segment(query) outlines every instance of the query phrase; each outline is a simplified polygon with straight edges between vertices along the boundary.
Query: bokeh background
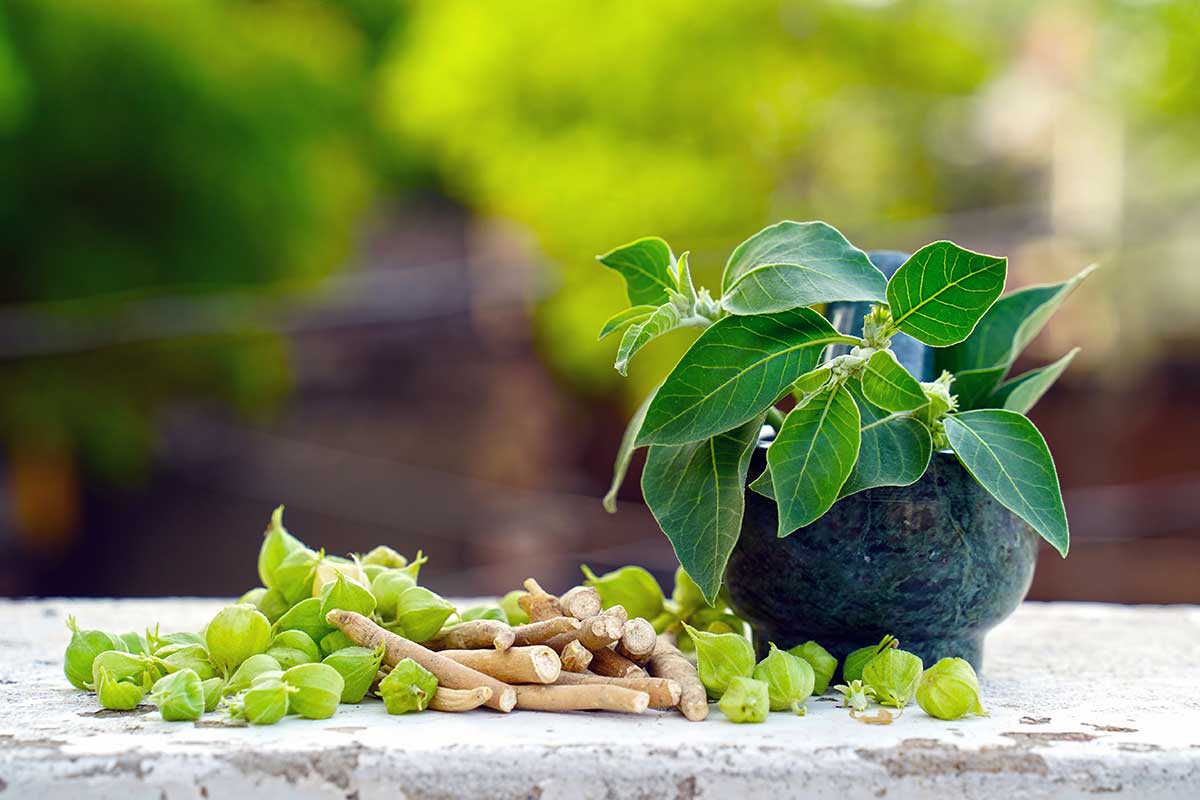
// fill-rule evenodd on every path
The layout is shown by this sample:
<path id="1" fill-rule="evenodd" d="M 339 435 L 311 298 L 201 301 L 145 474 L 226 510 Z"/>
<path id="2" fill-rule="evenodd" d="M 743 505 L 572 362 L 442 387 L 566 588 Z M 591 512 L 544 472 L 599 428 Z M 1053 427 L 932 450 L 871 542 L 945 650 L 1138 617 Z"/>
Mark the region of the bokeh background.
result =
<path id="1" fill-rule="evenodd" d="M 705 0 L 513 0 L 6 0 L 0 7 L 0 595 L 237 594 L 256 583 L 254 555 L 272 507 L 285 502 L 289 529 L 337 554 L 385 543 L 431 556 L 423 576 L 443 594 L 502 592 L 529 574 L 565 589 L 582 561 L 598 569 L 636 561 L 668 576 L 675 561 L 630 479 L 616 516 L 599 505 L 627 412 L 686 346 L 688 334 L 651 345 L 623 381 L 611 368 L 615 341 L 596 342 L 600 322 L 624 303 L 621 280 L 592 256 L 640 235 L 659 234 L 692 257 L 700 282 L 714 285 L 729 249 L 762 226 L 784 218 L 829 220 L 862 248 L 910 249 L 940 237 L 1010 258 L 1010 287 L 1065 278 L 1092 261 L 1104 267 L 1068 303 L 1024 358 L 1045 363 L 1079 343 L 1084 352 L 1033 414 L 1058 460 L 1074 537 L 1069 560 L 1043 553 L 1032 597 L 1200 603 L 1200 6 L 1190 0 Z"/>

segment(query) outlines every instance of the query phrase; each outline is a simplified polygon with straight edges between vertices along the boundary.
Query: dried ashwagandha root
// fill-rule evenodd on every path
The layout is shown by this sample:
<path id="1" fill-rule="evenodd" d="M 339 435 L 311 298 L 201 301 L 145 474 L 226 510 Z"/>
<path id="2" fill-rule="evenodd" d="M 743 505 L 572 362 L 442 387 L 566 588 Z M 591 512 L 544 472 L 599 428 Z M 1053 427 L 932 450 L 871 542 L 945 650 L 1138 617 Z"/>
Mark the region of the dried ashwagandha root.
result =
<path id="1" fill-rule="evenodd" d="M 539 644 L 546 644 L 553 638 L 562 634 L 578 631 L 582 625 L 580 621 L 570 617 L 558 616 L 535 622 L 526 623 L 512 628 L 514 639 L 513 646 L 525 646 Z"/>
<path id="2" fill-rule="evenodd" d="M 621 637 L 616 644 L 616 652 L 638 665 L 643 667 L 655 650 L 657 636 L 651 623 L 641 618 L 635 618 L 627 621 L 622 627 Z"/>
<path id="3" fill-rule="evenodd" d="M 446 712 L 461 712 L 475 709 L 485 704 L 492 696 L 492 690 L 488 687 L 478 687 L 474 689 L 450 689 L 440 686 L 429 704 L 430 709 Z"/>
<path id="4" fill-rule="evenodd" d="M 547 711 L 600 710 L 628 713 L 642 713 L 649 706 L 649 694 L 614 685 L 579 685 L 575 686 L 556 685 L 552 686 L 514 686 L 517 694 L 517 709 Z"/>
<path id="5" fill-rule="evenodd" d="M 566 614 L 577 619 L 582 620 L 600 613 L 602 609 L 601 598 L 595 588 L 588 586 L 576 586 L 569 590 L 560 597 L 560 604 Z"/>
<path id="6" fill-rule="evenodd" d="M 519 604 L 529 617 L 531 622 L 535 622 L 564 615 L 564 610 L 558 598 L 546 592 L 535 579 L 529 577 L 523 584 L 528 593 L 519 599 Z"/>
<path id="7" fill-rule="evenodd" d="M 459 623 L 442 631 L 432 639 L 423 643 L 428 649 L 434 650 L 494 648 L 501 651 L 513 646 L 515 642 L 515 635 L 513 629 L 505 623 L 495 620 L 482 619 Z"/>
<path id="8" fill-rule="evenodd" d="M 649 660 L 647 666 L 649 673 L 656 677 L 674 681 L 682 688 L 678 709 L 690 721 L 701 721 L 707 717 L 709 709 L 706 689 L 700 681 L 696 669 L 665 635 L 659 635 L 654 653 Z"/>
<path id="9" fill-rule="evenodd" d="M 640 666 L 609 648 L 603 648 L 594 652 L 590 670 L 601 676 L 626 678 L 631 677 L 646 677 L 647 673 Z"/>
<path id="10" fill-rule="evenodd" d="M 616 618 L 605 614 L 599 614 L 582 621 L 578 630 L 568 632 L 552 638 L 545 643 L 556 651 L 560 651 L 571 641 L 577 640 L 587 649 L 594 652 L 608 647 L 616 642 L 620 638 L 621 632 L 621 626 Z"/>
<path id="11" fill-rule="evenodd" d="M 563 671 L 575 673 L 582 673 L 587 671 L 594 658 L 592 652 L 586 649 L 578 640 L 573 640 L 563 647 L 560 655 Z"/>
<path id="12" fill-rule="evenodd" d="M 613 678 L 596 675 L 592 673 L 577 673 L 563 672 L 555 682 L 556 685 L 611 685 L 648 693 L 650 698 L 649 707 L 659 709 L 670 709 L 678 706 L 682 691 L 680 685 L 675 681 L 662 678 L 644 677 L 622 678 Z"/>
<path id="13" fill-rule="evenodd" d="M 489 649 L 471 650 L 441 650 L 440 655 L 509 684 L 550 684 L 556 679 L 561 671 L 561 662 L 557 653 L 549 647 L 542 645 L 525 647 L 516 647 L 503 651 Z"/>

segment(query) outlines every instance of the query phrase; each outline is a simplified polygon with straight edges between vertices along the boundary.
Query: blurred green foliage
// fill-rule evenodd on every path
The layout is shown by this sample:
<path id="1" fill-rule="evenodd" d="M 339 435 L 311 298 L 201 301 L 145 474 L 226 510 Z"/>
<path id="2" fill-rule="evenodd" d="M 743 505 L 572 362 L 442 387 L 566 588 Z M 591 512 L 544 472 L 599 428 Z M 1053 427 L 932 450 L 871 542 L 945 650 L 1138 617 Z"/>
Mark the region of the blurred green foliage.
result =
<path id="1" fill-rule="evenodd" d="M 595 334 L 606 315 L 623 306 L 621 280 L 587 258 L 642 235 L 662 235 L 678 252 L 690 248 L 697 279 L 712 286 L 732 245 L 780 218 L 830 220 L 863 248 L 896 247 L 947 233 L 939 214 L 1046 207 L 1062 185 L 1081 197 L 1116 186 L 1133 200 L 1194 196 L 1200 119 L 1198 4 L 1184 1 L 1069 0 L 1063 3 L 1012 2 L 795 0 L 620 0 L 604 3 L 431 0 L 417 3 L 387 66 L 384 113 L 395 141 L 423 145 L 451 193 L 484 213 L 516 219 L 535 232 L 549 258 L 563 265 L 560 288 L 539 311 L 541 343 L 551 362 L 584 387 L 612 389 L 612 342 L 596 343 Z M 1088 134 L 1091 120 L 1101 121 L 1126 151 L 1093 166 L 1118 177 L 1089 186 L 1087 172 L 1050 177 L 1064 151 L 1054 138 Z M 1148 242 L 1179 241 L 1094 220 L 1108 264 L 1124 258 L 1141 269 Z M 662 343 L 649 347 L 633 372 L 634 404 L 686 343 Z M 1147 319 L 1163 319 L 1152 299 L 1144 299 Z M 1163 290 L 1160 302 L 1179 303 L 1178 290 Z M 1164 252 L 1155 265 L 1179 262 Z M 1156 225 L 1174 215 L 1150 213 Z"/>
<path id="2" fill-rule="evenodd" d="M 0 304 L 41 310 L 64 318 L 119 321 L 125 313 L 161 296 L 218 297 L 231 290 L 306 291 L 348 260 L 374 185 L 374 148 L 371 110 L 372 65 L 400 8 L 387 0 L 331 0 L 327 2 L 236 2 L 220 0 L 10 0 L 0 8 L 0 258 L 6 266 L 0 285 Z M 5 439 L 79 448 L 90 464 L 113 479 L 135 477 L 145 461 L 156 409 L 173 396 L 216 397 L 250 413 L 269 408 L 289 385 L 286 351 L 280 339 L 250 322 L 200 338 L 170 339 L 18 360 L 0 369 L 0 433 Z"/>

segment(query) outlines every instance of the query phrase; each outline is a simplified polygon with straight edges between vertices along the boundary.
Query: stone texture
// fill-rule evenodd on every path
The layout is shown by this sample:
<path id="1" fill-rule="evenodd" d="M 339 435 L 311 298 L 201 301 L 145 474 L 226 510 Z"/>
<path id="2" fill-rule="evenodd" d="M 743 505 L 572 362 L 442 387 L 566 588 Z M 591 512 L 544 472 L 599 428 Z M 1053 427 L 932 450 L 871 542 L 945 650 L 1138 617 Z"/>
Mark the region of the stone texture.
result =
<path id="1" fill-rule="evenodd" d="M 307 798 L 704 798 L 855 797 L 1080 798 L 1114 794 L 1137 798 L 1200 798 L 1200 610 L 1195 607 L 1117 607 L 1083 604 L 1027 604 L 991 635 L 985 659 L 984 699 L 993 716 L 947 723 L 934 720 L 913 706 L 890 727 L 855 723 L 830 698 L 810 701 L 807 718 L 773 713 L 766 724 L 733 726 L 715 708 L 707 723 L 688 723 L 676 714 L 650 712 L 641 716 L 478 712 L 388 717 L 378 701 L 343 707 L 328 721 L 288 719 L 272 727 L 225 727 L 215 714 L 196 724 L 163 722 L 151 707 L 126 714 L 98 713 L 94 698 L 70 688 L 61 672 L 61 652 L 69 636 L 61 620 L 73 612 L 83 625 L 125 631 L 161 621 L 165 629 L 195 629 L 205 623 L 220 603 L 199 600 L 41 601 L 0 602 L 0 797 L 61 798 Z"/>

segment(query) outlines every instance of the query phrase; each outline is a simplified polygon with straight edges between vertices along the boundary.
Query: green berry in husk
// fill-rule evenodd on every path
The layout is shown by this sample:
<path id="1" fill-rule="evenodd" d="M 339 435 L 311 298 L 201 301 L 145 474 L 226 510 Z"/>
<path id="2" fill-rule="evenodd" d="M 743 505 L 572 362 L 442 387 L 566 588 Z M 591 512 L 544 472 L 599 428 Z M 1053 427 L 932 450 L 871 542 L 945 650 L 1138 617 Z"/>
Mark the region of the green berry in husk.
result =
<path id="1" fill-rule="evenodd" d="M 64 673 L 71 684 L 78 689 L 85 689 L 94 684 L 93 677 L 93 661 L 102 652 L 126 650 L 125 644 L 119 636 L 98 630 L 80 630 L 74 617 L 68 617 L 67 624 L 72 634 L 64 655 Z"/>
<path id="2" fill-rule="evenodd" d="M 804 703 L 812 694 L 815 681 L 814 673 L 808 662 L 788 652 L 779 650 L 772 642 L 768 656 L 758 663 L 753 672 L 753 678 L 765 682 L 768 686 L 770 711 L 784 711 L 789 710 L 800 714 Z"/>
<path id="3" fill-rule="evenodd" d="M 412 659 L 406 658 L 396 664 L 379 685 L 378 694 L 383 700 L 388 714 L 401 714 L 425 710 L 436 693 L 438 685 L 436 677 Z"/>
<path id="4" fill-rule="evenodd" d="M 760 723 L 766 721 L 770 707 L 769 690 L 767 683 L 761 680 L 739 676 L 731 680 L 721 697 L 718 704 L 727 719 L 736 723 Z"/>
<path id="5" fill-rule="evenodd" d="M 271 626 L 267 618 L 256 609 L 247 605 L 231 605 L 221 610 L 208 625 L 205 637 L 209 658 L 223 676 L 230 676 L 244 660 L 253 655 L 265 652 L 271 639 Z"/>
<path id="6" fill-rule="evenodd" d="M 715 699 L 722 696 L 733 679 L 738 677 L 751 678 L 756 662 L 753 647 L 745 637 L 736 633 L 711 633 L 697 630 L 684 623 L 683 627 L 691 637 L 696 649 L 698 674 L 710 697 Z"/>
<path id="7" fill-rule="evenodd" d="M 843 664 L 843 680 L 848 684 L 856 680 L 862 680 L 863 669 L 870 660 L 880 653 L 889 648 L 897 648 L 899 644 L 895 637 L 889 634 L 882 639 L 879 644 L 860 648 L 850 653 L 846 658 Z"/>
<path id="8" fill-rule="evenodd" d="M 307 663 L 290 668 L 283 673 L 282 680 L 289 687 L 294 690 L 289 697 L 289 710 L 309 719 L 326 719 L 334 713 L 339 702 L 344 688 L 344 680 L 337 670 L 331 666 L 321 663 Z"/>
<path id="9" fill-rule="evenodd" d="M 374 651 L 367 648 L 355 646 L 339 649 L 325 658 L 322 663 L 332 667 L 343 677 L 344 685 L 340 701 L 344 703 L 355 704 L 360 702 L 370 688 L 378 672 L 386 647 L 382 644 Z"/>
<path id="10" fill-rule="evenodd" d="M 251 656 L 242 663 L 228 680 L 224 688 L 224 694 L 231 695 L 248 689 L 256 678 L 263 673 L 272 672 L 282 672 L 282 667 L 277 660 L 268 654 L 262 653 Z"/>
<path id="11" fill-rule="evenodd" d="M 815 641 L 810 641 L 789 649 L 788 652 L 805 660 L 812 667 L 814 674 L 814 685 L 813 694 L 818 695 L 824 694 L 837 671 L 838 661 L 827 650 Z"/>
<path id="12" fill-rule="evenodd" d="M 193 670 L 185 668 L 164 676 L 153 685 L 149 697 L 150 702 L 158 707 L 163 719 L 167 721 L 193 721 L 199 719 L 205 708 L 205 697 L 201 679 Z"/>
<path id="13" fill-rule="evenodd" d="M 288 630 L 277 633 L 265 653 L 275 659 L 283 670 L 302 664 L 319 662 L 322 657 L 319 646 L 303 631 L 295 630 Z"/>
<path id="14" fill-rule="evenodd" d="M 945 720 L 956 720 L 969 714 L 986 716 L 988 712 L 982 706 L 978 678 L 970 663 L 961 658 L 943 658 L 924 672 L 916 692 L 916 702 L 928 715 Z"/>

